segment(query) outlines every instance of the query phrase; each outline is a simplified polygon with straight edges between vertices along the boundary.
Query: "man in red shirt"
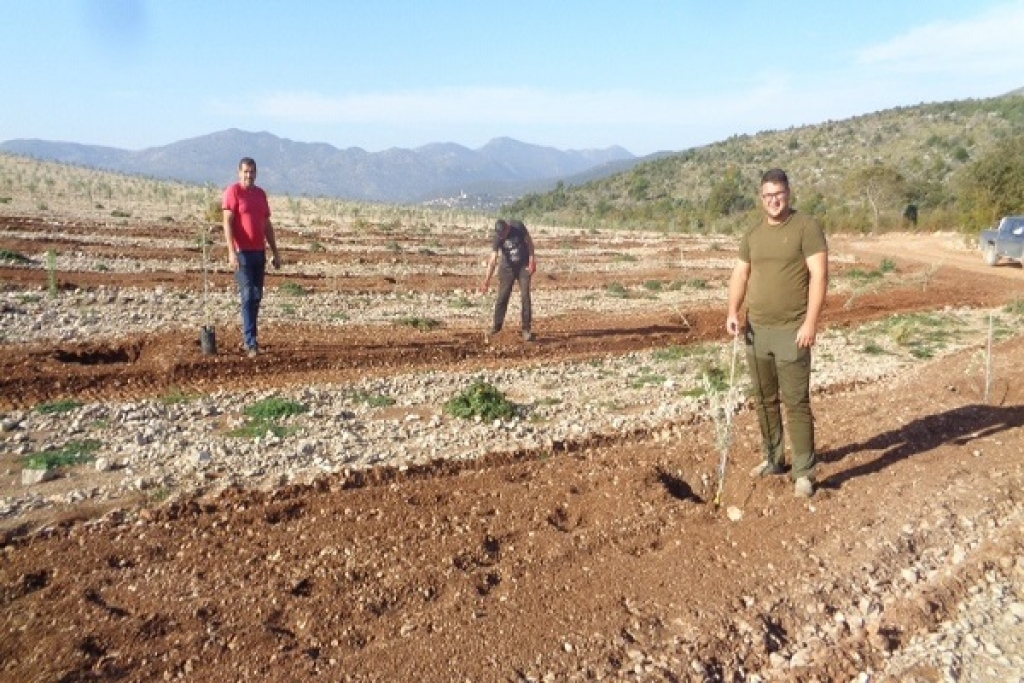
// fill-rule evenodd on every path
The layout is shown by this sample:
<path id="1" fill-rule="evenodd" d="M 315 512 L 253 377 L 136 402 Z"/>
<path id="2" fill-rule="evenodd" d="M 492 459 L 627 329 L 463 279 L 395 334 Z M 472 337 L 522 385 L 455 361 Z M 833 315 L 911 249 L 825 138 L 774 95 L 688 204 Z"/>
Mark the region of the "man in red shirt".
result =
<path id="1" fill-rule="evenodd" d="M 257 170 L 255 160 L 246 157 L 240 160 L 238 167 L 239 182 L 232 185 L 225 190 L 222 203 L 224 236 L 228 251 L 228 265 L 235 273 L 240 292 L 244 343 L 249 357 L 255 357 L 259 352 L 257 322 L 264 284 L 266 268 L 266 244 L 270 247 L 272 254 L 272 264 L 275 269 L 280 268 L 281 262 L 270 217 L 269 201 L 263 189 L 255 185 Z"/>

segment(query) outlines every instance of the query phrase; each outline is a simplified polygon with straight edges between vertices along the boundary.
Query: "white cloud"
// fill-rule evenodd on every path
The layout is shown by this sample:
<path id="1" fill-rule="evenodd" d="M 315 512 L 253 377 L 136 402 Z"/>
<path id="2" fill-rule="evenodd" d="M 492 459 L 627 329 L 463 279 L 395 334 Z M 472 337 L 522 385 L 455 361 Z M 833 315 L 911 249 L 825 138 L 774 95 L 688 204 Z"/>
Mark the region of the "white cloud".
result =
<path id="1" fill-rule="evenodd" d="M 883 43 L 871 46 L 861 51 L 858 61 L 861 65 L 908 73 L 993 76 L 997 74 L 1024 74 L 1024 2 L 994 7 L 975 18 L 958 23 L 940 22 L 918 27 Z"/>
<path id="2" fill-rule="evenodd" d="M 530 88 L 456 88 L 333 96 L 312 92 L 281 92 L 258 98 L 250 110 L 258 115 L 289 121 L 310 123 L 447 124 L 494 122 L 498 124 L 532 125 L 681 125 L 706 122 L 709 117 L 715 119 L 739 117 L 763 106 L 779 94 L 778 83 L 771 87 L 712 97 L 694 98 L 623 91 L 587 92 L 559 92 Z"/>

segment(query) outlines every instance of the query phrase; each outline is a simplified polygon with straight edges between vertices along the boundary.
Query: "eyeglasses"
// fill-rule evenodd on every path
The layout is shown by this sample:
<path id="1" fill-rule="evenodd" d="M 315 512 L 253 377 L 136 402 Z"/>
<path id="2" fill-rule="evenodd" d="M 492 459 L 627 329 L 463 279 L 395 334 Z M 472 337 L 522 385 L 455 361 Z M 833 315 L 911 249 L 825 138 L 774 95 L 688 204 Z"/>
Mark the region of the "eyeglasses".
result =
<path id="1" fill-rule="evenodd" d="M 783 190 L 773 193 L 764 193 L 760 196 L 766 201 L 769 201 L 775 199 L 781 199 L 789 194 L 789 190 Z"/>

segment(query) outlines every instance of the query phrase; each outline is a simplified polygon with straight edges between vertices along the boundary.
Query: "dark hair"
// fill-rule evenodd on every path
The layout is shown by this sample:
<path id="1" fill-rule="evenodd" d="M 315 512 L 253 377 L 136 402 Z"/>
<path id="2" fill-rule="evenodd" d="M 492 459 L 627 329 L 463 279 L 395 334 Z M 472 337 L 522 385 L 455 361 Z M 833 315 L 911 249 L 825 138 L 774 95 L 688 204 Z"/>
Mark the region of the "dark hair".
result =
<path id="1" fill-rule="evenodd" d="M 238 168 L 240 169 L 244 166 L 250 166 L 255 169 L 256 167 L 256 162 L 250 157 L 244 157 L 239 161 Z"/>
<path id="2" fill-rule="evenodd" d="M 762 186 L 768 183 L 777 183 L 789 187 L 789 183 L 787 175 L 781 168 L 772 168 L 762 174 L 761 183 Z"/>
<path id="3" fill-rule="evenodd" d="M 495 224 L 495 233 L 500 233 L 505 230 L 509 227 L 508 223 L 503 219 L 498 219 Z"/>

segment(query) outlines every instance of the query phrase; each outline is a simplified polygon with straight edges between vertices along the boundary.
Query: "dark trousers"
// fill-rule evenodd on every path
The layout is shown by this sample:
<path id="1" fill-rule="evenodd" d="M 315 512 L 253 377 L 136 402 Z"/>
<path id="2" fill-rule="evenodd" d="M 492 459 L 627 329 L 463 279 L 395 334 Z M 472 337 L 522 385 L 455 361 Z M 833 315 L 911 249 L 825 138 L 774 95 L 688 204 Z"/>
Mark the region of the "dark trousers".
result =
<path id="1" fill-rule="evenodd" d="M 237 255 L 239 265 L 235 275 L 240 294 L 244 343 L 247 348 L 256 348 L 258 335 L 257 324 L 260 305 L 262 299 L 266 268 L 266 256 L 265 251 L 240 251 Z"/>
<path id="2" fill-rule="evenodd" d="M 514 283 L 518 281 L 521 299 L 521 326 L 523 331 L 531 331 L 532 309 L 530 287 L 531 275 L 525 264 L 516 266 L 502 262 L 498 269 L 498 287 L 493 319 L 493 329 L 497 331 L 502 329 Z"/>
<path id="3" fill-rule="evenodd" d="M 796 343 L 796 329 L 754 327 L 748 326 L 746 330 L 746 358 L 753 386 L 754 399 L 764 444 L 765 456 L 768 461 L 781 466 L 784 461 L 783 427 L 781 405 L 785 405 L 785 416 L 792 452 L 792 465 L 791 476 L 795 479 L 802 477 L 813 479 L 816 461 L 813 417 L 810 404 L 811 349 L 798 347 Z"/>

